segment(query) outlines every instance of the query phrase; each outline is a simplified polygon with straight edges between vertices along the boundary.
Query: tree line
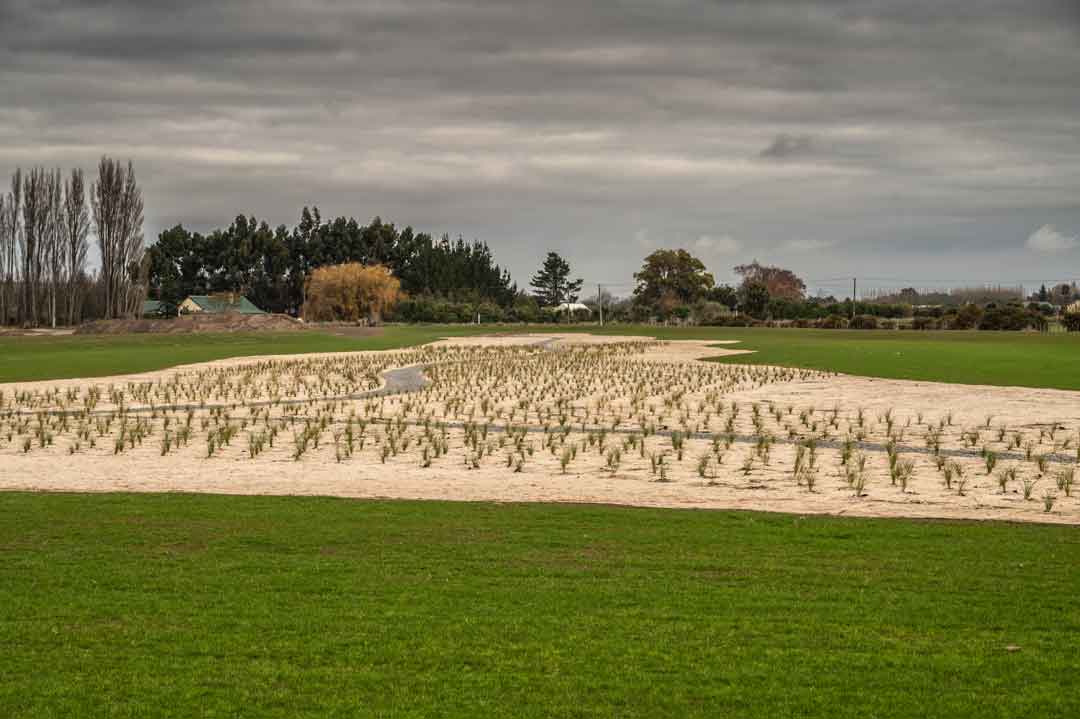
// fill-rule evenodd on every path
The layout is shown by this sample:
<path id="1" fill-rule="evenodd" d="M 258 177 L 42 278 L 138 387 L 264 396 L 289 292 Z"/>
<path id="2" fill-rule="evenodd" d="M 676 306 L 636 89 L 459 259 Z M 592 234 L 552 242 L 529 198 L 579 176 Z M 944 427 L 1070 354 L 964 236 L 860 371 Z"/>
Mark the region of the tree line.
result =
<path id="1" fill-rule="evenodd" d="M 368 294 L 379 299 L 375 314 L 403 321 L 470 321 L 479 315 L 487 321 L 555 321 L 562 315 L 554 309 L 578 302 L 583 280 L 573 278 L 569 262 L 550 251 L 530 282 L 532 293 L 520 291 L 508 272 L 498 265 L 486 243 L 423 233 L 375 218 L 366 225 L 344 216 L 325 221 L 317 208 L 304 207 L 292 229 L 240 214 L 229 226 L 202 234 L 178 225 L 161 233 L 153 246 L 143 246 L 143 198 L 132 166 L 102 156 L 95 180 L 88 185 L 82 170 L 15 169 L 8 192 L 0 194 L 0 323 L 27 326 L 73 325 L 87 319 L 139 316 L 148 296 L 172 312 L 189 295 L 239 293 L 267 312 L 303 314 L 311 279 L 321 268 L 343 268 L 324 274 L 319 316 L 325 315 L 370 268 L 378 268 L 396 283 L 391 294 Z M 979 304 L 987 311 L 975 317 L 975 309 L 915 307 L 914 299 L 928 299 L 913 290 L 903 290 L 894 302 L 806 297 L 806 283 L 790 270 L 754 262 L 732 268 L 742 281 L 736 286 L 717 284 L 703 263 L 684 249 L 660 249 L 648 255 L 634 277 L 637 283 L 631 298 L 603 300 L 606 318 L 616 321 L 682 321 L 704 324 L 786 321 L 842 326 L 860 317 L 868 327 L 879 319 L 915 318 L 914 325 L 1001 328 L 1046 322 L 1014 299 Z M 1074 286 L 1041 289 L 1036 299 L 1070 300 L 1077 296 Z M 101 266 L 88 268 L 91 231 Z M 360 294 L 353 315 L 371 300 Z M 598 309 L 592 297 L 584 303 Z"/>
<path id="2" fill-rule="evenodd" d="M 850 298 L 806 297 L 806 283 L 789 269 L 761 264 L 757 260 L 732 268 L 742 281 L 736 286 L 716 285 L 702 262 L 684 250 L 663 249 L 649 255 L 635 278 L 638 282 L 631 300 L 608 308 L 605 316 L 617 320 L 646 321 L 673 321 L 720 325 L 779 324 L 806 327 L 868 329 L 907 326 L 917 329 L 966 329 L 997 330 L 1046 329 L 1054 310 L 1048 303 L 1024 303 L 1020 292 L 1003 296 L 999 290 L 984 290 L 979 295 L 969 288 L 954 293 L 967 301 L 941 304 L 915 304 L 925 298 L 912 289 L 871 301 L 857 301 Z M 1080 330 L 1080 314 L 1064 312 L 1060 320 L 1069 331 Z M 1065 302 L 1076 295 L 1069 285 L 1061 285 L 1046 293 Z"/>
<path id="3" fill-rule="evenodd" d="M 77 323 L 88 316 L 114 318 L 137 312 L 145 295 L 146 275 L 142 231 L 144 202 L 130 161 L 126 166 L 105 156 L 99 162 L 97 179 L 88 186 L 82 169 L 74 168 L 66 176 L 58 169 L 32 168 L 26 172 L 17 167 L 11 179 L 9 192 L 0 195 L 0 323 L 35 327 Z M 87 269 L 90 229 L 94 229 L 102 266 L 94 273 Z"/>
<path id="4" fill-rule="evenodd" d="M 400 282 L 402 291 L 412 296 L 511 305 L 518 291 L 509 274 L 496 263 L 487 243 L 414 232 L 412 227 L 399 228 L 376 217 L 365 226 L 352 217 L 340 217 L 324 222 L 317 208 L 304 208 L 295 227 L 280 225 L 272 229 L 267 222 L 240 215 L 227 227 L 204 234 L 190 231 L 180 225 L 164 231 L 148 251 L 150 297 L 174 307 L 188 295 L 238 291 L 264 310 L 299 315 L 305 303 L 305 281 L 317 268 L 355 263 L 387 267 Z"/>

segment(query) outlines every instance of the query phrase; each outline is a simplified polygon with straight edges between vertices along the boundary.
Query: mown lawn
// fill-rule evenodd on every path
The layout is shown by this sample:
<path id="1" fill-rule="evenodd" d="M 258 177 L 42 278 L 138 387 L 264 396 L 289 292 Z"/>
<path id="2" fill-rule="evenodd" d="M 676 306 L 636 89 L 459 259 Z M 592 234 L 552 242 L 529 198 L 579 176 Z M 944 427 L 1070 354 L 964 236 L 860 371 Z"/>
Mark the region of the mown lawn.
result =
<path id="1" fill-rule="evenodd" d="M 972 384 L 1037 387 L 1080 390 L 1080 334 L 1048 334 L 1005 332 L 945 331 L 936 332 L 883 330 L 876 331 L 754 328 L 611 328 L 605 332 L 639 332 L 667 339 L 739 340 L 735 347 L 755 350 L 755 354 L 722 359 L 728 362 L 781 365 L 829 370 L 855 375 Z"/>
<path id="2" fill-rule="evenodd" d="M 477 329 L 468 325 L 448 326 L 418 325 L 414 326 L 386 326 L 378 335 L 367 337 L 351 337 L 316 331 L 301 331 L 278 333 L 213 333 L 166 335 L 140 334 L 121 335 L 40 337 L 0 337 L 0 382 L 42 380 L 72 377 L 90 377 L 151 371 L 177 365 L 234 357 L 295 353 L 391 349 L 418 345 L 444 337 L 480 333 Z"/>
<path id="3" fill-rule="evenodd" d="M 184 495 L 73 495 L 0 493 L 0 704 L 4 716 L 422 716 L 505 717 L 594 716 L 1063 717 L 1080 715 L 1080 561 L 1080 535 L 1074 527 L 881 520 L 583 506 L 397 502 Z"/>

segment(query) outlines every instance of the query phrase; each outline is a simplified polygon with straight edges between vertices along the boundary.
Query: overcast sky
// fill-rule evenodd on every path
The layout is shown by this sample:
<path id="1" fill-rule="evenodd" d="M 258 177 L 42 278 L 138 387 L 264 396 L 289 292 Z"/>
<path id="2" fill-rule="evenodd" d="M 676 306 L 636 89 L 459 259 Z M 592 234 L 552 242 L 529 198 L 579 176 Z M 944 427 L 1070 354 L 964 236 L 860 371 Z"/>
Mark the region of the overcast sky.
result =
<path id="1" fill-rule="evenodd" d="M 236 2 L 99 2 L 0 0 L 0 172 L 36 165 L 94 168 L 101 153 L 132 159 L 145 192 L 148 242 L 176 222 L 200 231 L 226 225 L 238 212 L 293 226 L 303 205 L 319 204 L 324 216 L 381 217 L 425 231 L 483 239 L 523 286 L 546 250 L 561 251 L 586 281 L 612 283 L 619 295 L 648 250 L 683 246 L 701 257 L 720 281 L 731 277 L 730 266 L 753 258 L 794 268 L 814 287 L 842 291 L 853 274 L 867 287 L 1080 279 L 1080 0 L 792 2 L 420 0 Z"/>

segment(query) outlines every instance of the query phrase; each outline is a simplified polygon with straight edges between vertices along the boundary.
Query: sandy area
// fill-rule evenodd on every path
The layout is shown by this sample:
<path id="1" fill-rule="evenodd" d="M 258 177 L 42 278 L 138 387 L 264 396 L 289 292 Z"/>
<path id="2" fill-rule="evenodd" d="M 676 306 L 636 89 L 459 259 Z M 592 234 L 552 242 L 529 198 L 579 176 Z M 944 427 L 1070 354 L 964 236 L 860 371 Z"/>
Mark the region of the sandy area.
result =
<path id="1" fill-rule="evenodd" d="M 704 357 L 745 351 L 711 342 L 658 342 L 636 338 L 551 333 L 446 340 L 421 348 L 390 352 L 233 359 L 133 376 L 0 386 L 0 488 L 65 491 L 169 491 L 461 500 L 593 502 L 647 506 L 750 509 L 788 512 L 1080 523 L 1080 490 L 1067 497 L 1062 475 L 1074 470 L 1080 438 L 1080 393 L 872 379 L 816 372 L 699 362 Z M 387 398 L 324 400 L 377 387 L 379 371 L 423 362 L 430 384 L 422 391 Z M 167 399 L 200 396 L 197 409 L 170 409 Z M 34 413 L 64 408 L 68 418 Z M 865 464 L 857 480 L 851 474 L 861 455 Z M 185 443 L 176 439 L 182 425 L 189 427 Z M 147 411 L 119 414 L 120 405 Z M 1055 497 L 1047 513 L 1046 494 Z"/>

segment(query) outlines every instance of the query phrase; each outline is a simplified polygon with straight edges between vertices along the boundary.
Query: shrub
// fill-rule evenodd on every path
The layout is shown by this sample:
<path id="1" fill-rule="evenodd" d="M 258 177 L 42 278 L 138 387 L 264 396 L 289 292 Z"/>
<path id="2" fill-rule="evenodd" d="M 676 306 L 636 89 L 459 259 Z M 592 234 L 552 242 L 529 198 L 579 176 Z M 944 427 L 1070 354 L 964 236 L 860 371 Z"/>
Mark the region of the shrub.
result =
<path id="1" fill-rule="evenodd" d="M 876 317 L 869 315 L 858 315 L 852 319 L 848 326 L 851 329 L 868 329 L 866 330 L 878 329 L 879 325 L 878 320 Z"/>
<path id="2" fill-rule="evenodd" d="M 940 322 L 936 318 L 928 316 L 915 316 L 912 321 L 912 328 L 916 330 L 935 330 L 940 328 Z"/>
<path id="3" fill-rule="evenodd" d="M 977 325 L 979 330 L 1002 330 L 1015 331 L 1022 330 L 1032 325 L 1035 318 L 1030 312 L 1019 306 L 1010 304 L 1003 306 L 989 306 L 979 320 Z"/>
<path id="4" fill-rule="evenodd" d="M 717 302 L 705 300 L 698 303 L 694 309 L 694 313 L 695 321 L 700 325 L 721 325 L 726 321 L 733 318 L 733 314 L 726 305 Z"/>
<path id="5" fill-rule="evenodd" d="M 823 329 L 844 329 L 847 325 L 847 321 L 840 315 L 833 314 L 822 319 L 818 326 Z"/>
<path id="6" fill-rule="evenodd" d="M 747 327 L 754 326 L 755 322 L 752 318 L 744 314 L 739 316 L 731 315 L 717 320 L 716 326 L 735 327 Z"/>
<path id="7" fill-rule="evenodd" d="M 958 311 L 955 316 L 951 318 L 949 326 L 953 329 L 973 329 L 978 325 L 984 311 L 979 306 L 972 304 L 964 304 Z"/>
<path id="8" fill-rule="evenodd" d="M 1076 332 L 1080 331 L 1080 312 L 1066 312 L 1061 319 L 1062 326 L 1069 332 Z"/>
<path id="9" fill-rule="evenodd" d="M 346 263 L 316 268 L 307 279 L 303 312 L 305 319 L 316 321 L 358 321 L 365 318 L 374 323 L 380 321 L 384 312 L 392 308 L 401 299 L 400 283 L 384 265 L 365 266 L 359 263 Z"/>

